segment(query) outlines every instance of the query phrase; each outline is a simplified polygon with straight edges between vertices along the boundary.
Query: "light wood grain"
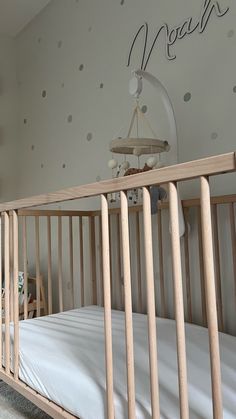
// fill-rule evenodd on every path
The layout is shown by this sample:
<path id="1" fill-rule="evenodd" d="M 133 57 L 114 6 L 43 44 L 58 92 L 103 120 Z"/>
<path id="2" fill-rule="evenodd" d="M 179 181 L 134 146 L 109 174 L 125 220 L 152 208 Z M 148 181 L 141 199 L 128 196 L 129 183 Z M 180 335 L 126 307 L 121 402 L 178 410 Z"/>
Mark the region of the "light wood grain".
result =
<path id="1" fill-rule="evenodd" d="M 10 239 L 9 234 L 10 236 L 9 225 L 9 215 L 6 211 L 4 214 L 4 261 L 5 283 L 5 371 L 8 376 L 10 373 L 10 257 L 9 253 L 10 245 Z"/>
<path id="2" fill-rule="evenodd" d="M 85 185 L 69 188 L 55 192 L 50 193 L 1 204 L 0 207 L 0 212 L 25 208 L 71 200 L 99 195 L 124 190 L 146 186 L 146 185 L 163 184 L 170 182 L 197 178 L 200 176 L 213 175 L 232 172 L 236 170 L 235 153 L 231 152 L 223 155 L 215 156 L 171 166 L 138 174 L 94 183 L 89 185 Z"/>
<path id="3" fill-rule="evenodd" d="M 102 222 L 101 215 L 98 216 L 99 230 L 99 261 L 100 279 L 100 301 L 102 308 L 104 305 L 104 292 L 103 273 L 103 262 L 102 243 Z"/>
<path id="4" fill-rule="evenodd" d="M 125 310 L 125 323 L 126 345 L 126 357 L 127 379 L 128 405 L 128 415 L 129 419 L 132 419 L 136 417 L 135 410 L 135 387 L 134 364 L 133 332 L 132 309 L 132 300 L 131 279 L 130 256 L 129 230 L 128 209 L 128 204 L 127 197 L 125 192 L 121 191 L 120 193 L 121 201 L 121 219 L 122 241 L 123 256 L 124 278 L 124 288 Z"/>
<path id="5" fill-rule="evenodd" d="M 189 212 L 189 208 L 185 208 L 184 211 L 185 226 L 184 243 L 185 264 L 185 268 L 186 288 L 187 310 L 187 321 L 192 324 L 192 303 L 191 290 L 190 269 L 189 248 L 189 231 L 188 226 Z"/>
<path id="6" fill-rule="evenodd" d="M 111 307 L 111 302 L 110 269 L 110 257 L 109 234 L 108 202 L 106 195 L 101 195 L 102 224 L 102 233 L 103 255 L 103 269 L 104 291 L 104 312 L 105 334 L 105 344 L 106 366 L 106 383 L 107 405 L 107 417 L 110 419 L 114 419 L 115 415 L 114 409 L 113 380 L 113 366 L 112 343 L 112 330 Z"/>
<path id="7" fill-rule="evenodd" d="M 152 229 L 151 218 L 151 213 L 150 194 L 148 188 L 143 188 L 143 210 L 144 232 L 144 244 L 145 260 L 146 276 L 147 298 L 148 324 L 149 353 L 150 376 L 151 394 L 152 418 L 155 419 L 160 419 L 159 391 L 158 380 L 157 347 L 156 324 L 155 294 L 154 278 L 153 257 Z"/>
<path id="8" fill-rule="evenodd" d="M 177 348 L 178 370 L 179 391 L 180 407 L 180 415 L 181 419 L 189 419 L 188 393 L 187 372 L 186 349 L 185 335 L 184 318 L 184 308 L 183 295 L 182 278 L 181 255 L 180 245 L 179 224 L 178 197 L 177 188 L 175 183 L 170 182 L 169 187 L 170 211 L 171 238 L 172 250 L 172 260 L 173 272 L 174 290 L 175 310 L 176 328 Z"/>
<path id="9" fill-rule="evenodd" d="M 84 289 L 84 252 L 83 245 L 84 247 L 83 240 L 83 219 L 81 215 L 79 218 L 79 233 L 80 251 L 80 295 L 81 306 L 83 307 L 84 305 L 85 300 Z"/>
<path id="10" fill-rule="evenodd" d="M 51 314 L 52 314 L 53 310 L 52 303 L 52 250 L 51 231 L 51 216 L 47 216 L 47 251 L 48 249 L 47 256 L 47 263 L 48 287 L 48 313 Z"/>
<path id="11" fill-rule="evenodd" d="M 222 408 L 221 378 L 219 344 L 218 335 L 217 312 L 216 302 L 215 281 L 214 263 L 213 254 L 212 225 L 211 216 L 210 195 L 210 191 L 208 179 L 205 177 L 201 177 L 201 206 L 202 226 L 203 248 L 204 269 L 205 275 L 207 311 L 208 328 L 210 352 L 211 372 L 212 392 L 213 414 L 214 419 L 218 419 L 223 417 Z"/>
<path id="12" fill-rule="evenodd" d="M 136 226 L 136 253 L 137 273 L 137 277 L 138 305 L 138 310 L 141 314 L 143 309 L 142 306 L 142 287 L 141 268 L 141 248 L 140 229 L 140 221 L 139 212 L 138 212 L 134 215 L 136 215 L 136 220 L 135 218 Z"/>
<path id="13" fill-rule="evenodd" d="M 164 269 L 163 245 L 162 224 L 162 211 L 159 207 L 157 214 L 157 218 L 158 238 L 158 248 L 159 268 L 160 285 L 161 305 L 161 316 L 165 318 L 167 314 L 166 300 L 165 291 Z"/>
<path id="14" fill-rule="evenodd" d="M 14 210 L 13 215 L 13 254 L 14 270 L 13 268 L 14 275 L 13 279 L 14 283 L 14 336 L 14 376 L 15 380 L 19 380 L 19 286 L 18 281 L 19 273 L 18 250 L 19 245 L 18 240 L 18 216 Z"/>
<path id="15" fill-rule="evenodd" d="M 201 211 L 199 207 L 198 212 L 198 239 L 199 259 L 200 278 L 201 294 L 202 315 L 202 325 L 206 327 L 207 325 L 206 305 L 205 290 L 204 265 L 203 267 L 203 256 L 202 235 L 202 230 Z"/>
<path id="16" fill-rule="evenodd" d="M 117 288 L 116 286 L 117 296 L 117 309 L 122 309 L 122 293 L 121 274 L 121 249 L 120 230 L 120 216 L 118 213 L 116 216 L 116 242 L 117 240 L 116 249 L 116 261 L 117 265 L 116 274 L 116 282 Z"/>
<path id="17" fill-rule="evenodd" d="M 231 203 L 229 205 L 230 224 L 231 237 L 232 251 L 233 268 L 234 282 L 234 288 L 235 306 L 236 304 L 236 233 L 235 222 L 234 205 L 235 204 Z"/>
<path id="18" fill-rule="evenodd" d="M 62 268 L 62 225 L 62 219 L 59 215 L 58 220 L 58 286 L 59 308 L 60 312 L 63 312 L 64 307 L 63 298 L 63 281 L 62 277 L 63 273 Z"/>
<path id="19" fill-rule="evenodd" d="M 95 227 L 95 221 L 94 217 L 89 217 L 89 221 L 90 247 L 90 257 L 91 275 L 92 295 L 92 304 L 95 305 L 97 304 L 97 286 L 96 265 L 96 248 Z"/>
<path id="20" fill-rule="evenodd" d="M 35 256 L 36 276 L 36 293 L 37 313 L 37 317 L 40 317 L 41 312 L 40 307 L 40 299 L 41 301 L 40 294 L 40 246 L 39 227 L 39 218 L 37 215 L 35 218 Z"/>
<path id="21" fill-rule="evenodd" d="M 220 250 L 220 245 L 218 227 L 218 216 L 217 205 L 213 203 L 212 208 L 212 215 L 213 235 L 214 239 L 215 261 L 215 267 L 216 289 L 216 297 L 217 305 L 218 323 L 219 331 L 224 332 L 223 313 L 222 288 L 221 285 L 221 271 Z"/>
<path id="22" fill-rule="evenodd" d="M 24 279 L 24 319 L 26 320 L 28 317 L 28 270 L 27 251 L 27 221 L 25 216 L 23 216 L 22 219 L 22 227 L 23 247 L 23 259 Z"/>
<path id="23" fill-rule="evenodd" d="M 73 309 L 75 307 L 74 294 L 74 267 L 73 248 L 74 250 L 73 241 L 73 221 L 72 216 L 69 216 L 69 255 L 70 273 L 70 280 L 71 298 L 71 305 Z"/>

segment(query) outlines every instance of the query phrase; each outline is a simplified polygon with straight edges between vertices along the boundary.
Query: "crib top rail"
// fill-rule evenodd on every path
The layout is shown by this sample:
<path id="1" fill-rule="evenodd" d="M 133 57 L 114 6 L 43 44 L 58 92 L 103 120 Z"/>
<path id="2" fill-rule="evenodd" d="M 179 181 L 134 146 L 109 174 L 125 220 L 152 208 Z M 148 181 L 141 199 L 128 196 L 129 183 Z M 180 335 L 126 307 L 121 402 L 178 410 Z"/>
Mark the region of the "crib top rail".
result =
<path id="1" fill-rule="evenodd" d="M 210 157 L 153 170 L 144 173 L 102 181 L 91 184 L 73 187 L 50 193 L 0 204 L 0 212 L 29 208 L 42 205 L 46 205 L 66 201 L 91 197 L 114 192 L 158 184 L 159 185 L 167 183 L 193 179 L 202 176 L 211 176 L 236 171 L 236 155 L 234 151 L 226 154 Z"/>

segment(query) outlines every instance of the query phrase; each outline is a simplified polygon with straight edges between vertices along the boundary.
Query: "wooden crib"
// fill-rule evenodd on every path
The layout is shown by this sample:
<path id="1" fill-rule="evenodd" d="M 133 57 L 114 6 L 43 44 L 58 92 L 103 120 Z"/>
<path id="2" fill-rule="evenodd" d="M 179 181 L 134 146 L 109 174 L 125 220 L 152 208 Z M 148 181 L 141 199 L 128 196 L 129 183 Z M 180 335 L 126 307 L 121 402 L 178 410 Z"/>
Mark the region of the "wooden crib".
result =
<path id="1" fill-rule="evenodd" d="M 226 206 L 229 218 L 231 255 L 234 286 L 234 301 L 236 305 L 236 236 L 234 206 L 236 195 L 210 197 L 209 177 L 236 171 L 235 152 L 176 165 L 128 177 L 109 180 L 7 203 L 0 205 L 2 229 L 1 233 L 3 257 L 0 257 L 0 279 L 5 288 L 5 325 L 2 321 L 2 303 L 0 298 L 0 378 L 54 418 L 68 418 L 77 417 L 43 396 L 19 379 L 20 353 L 18 278 L 19 266 L 24 272 L 24 293 L 28 296 L 29 255 L 27 242 L 31 241 L 30 247 L 34 248 L 34 260 L 30 263 L 33 270 L 30 275 L 36 276 L 36 309 L 38 318 L 41 313 L 41 284 L 42 270 L 47 291 L 48 313 L 67 310 L 91 304 L 104 307 L 104 317 L 106 392 L 106 414 L 109 419 L 115 418 L 114 405 L 112 327 L 111 309 L 124 310 L 125 320 L 128 418 L 136 418 L 133 328 L 133 311 L 147 313 L 149 348 L 151 418 L 160 418 L 160 407 L 159 398 L 156 317 L 175 318 L 179 390 L 179 407 L 181 419 L 189 418 L 188 387 L 185 337 L 185 321 L 198 324 L 208 328 L 209 340 L 209 355 L 211 368 L 212 402 L 212 416 L 216 419 L 223 418 L 221 382 L 221 368 L 218 331 L 229 333 L 224 311 L 224 299 L 222 293 L 221 262 L 221 248 L 219 230 L 219 206 Z M 182 204 L 187 228 L 190 210 L 196 211 L 198 248 L 200 303 L 200 315 L 194 316 L 192 282 L 188 227 L 183 238 L 179 238 L 179 224 L 177 183 L 194 179 L 200 181 L 200 198 L 183 200 Z M 170 218 L 174 301 L 174 311 L 167 297 L 165 266 L 163 214 L 167 210 Z M 101 202 L 101 210 L 55 210 L 41 206 L 74 200 L 98 196 Z M 159 205 L 157 215 L 151 216 L 149 186 L 168 184 L 169 201 Z M 126 191 L 135 188 L 143 188 L 143 202 L 141 206 L 129 207 Z M 107 194 L 120 191 L 120 208 L 109 209 Z M 68 248 L 66 283 L 64 282 L 63 263 L 64 246 Z M 158 245 L 154 252 L 153 224 L 155 224 Z M 28 317 L 28 300 L 24 299 L 24 320 Z M 155 285 L 155 263 L 158 267 L 159 289 Z M 46 249 L 46 257 L 42 255 L 42 221 L 44 228 L 44 254 Z M 27 231 L 29 220 L 33 223 L 34 233 Z M 133 288 L 136 292 L 136 303 L 134 308 L 133 297 Z M 52 234 L 52 219 L 57 232 Z M 56 242 L 56 263 L 53 257 Z M 89 279 L 85 273 L 89 265 Z M 131 279 L 135 268 L 135 281 Z M 78 242 L 75 257 L 75 241 Z M 136 256 L 132 261 L 132 251 Z M 132 233 L 130 226 L 132 219 Z M 12 326 L 14 331 L 11 337 Z"/>

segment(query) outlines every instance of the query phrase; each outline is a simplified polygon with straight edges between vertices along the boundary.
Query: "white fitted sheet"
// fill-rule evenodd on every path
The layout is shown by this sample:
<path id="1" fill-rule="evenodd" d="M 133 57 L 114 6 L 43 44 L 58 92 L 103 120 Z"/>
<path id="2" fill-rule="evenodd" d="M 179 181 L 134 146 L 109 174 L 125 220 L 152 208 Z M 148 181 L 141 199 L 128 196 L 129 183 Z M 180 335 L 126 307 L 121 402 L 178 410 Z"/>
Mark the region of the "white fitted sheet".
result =
<path id="1" fill-rule="evenodd" d="M 90 306 L 83 308 L 49 316 L 20 322 L 20 378 L 31 387 L 40 393 L 82 419 L 98 419 L 105 418 L 104 406 L 106 405 L 105 380 L 104 339 L 103 309 L 96 306 Z M 207 330 L 198 326 L 186 324 L 186 329 L 190 415 L 190 419 L 201 418 L 212 418 L 210 368 L 208 350 L 208 337 Z M 179 418 L 178 388 L 176 353 L 175 322 L 171 320 L 157 318 L 157 325 L 161 419 L 172 419 Z M 151 417 L 149 378 L 148 345 L 147 328 L 147 315 L 133 314 L 136 385 L 136 406 L 138 419 Z M 113 336 L 114 376 L 115 407 L 116 419 L 127 418 L 124 312 L 112 311 Z M 222 366 L 222 385 L 224 409 L 224 419 L 236 419 L 236 338 L 220 333 L 221 358 Z"/>

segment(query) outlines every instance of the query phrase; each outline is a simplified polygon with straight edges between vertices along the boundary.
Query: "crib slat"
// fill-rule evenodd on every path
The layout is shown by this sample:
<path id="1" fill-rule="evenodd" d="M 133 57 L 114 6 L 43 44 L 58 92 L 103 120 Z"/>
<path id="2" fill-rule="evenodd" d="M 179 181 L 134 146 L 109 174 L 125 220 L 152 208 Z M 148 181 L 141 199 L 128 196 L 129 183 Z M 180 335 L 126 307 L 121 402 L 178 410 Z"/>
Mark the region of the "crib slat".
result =
<path id="1" fill-rule="evenodd" d="M 219 331 L 223 332 L 224 328 L 223 317 L 223 304 L 222 299 L 221 278 L 220 253 L 219 239 L 218 224 L 218 220 L 217 205 L 213 203 L 212 208 L 212 220 L 214 236 L 215 262 L 215 267 L 216 285 L 217 305 L 218 323 L 219 327 Z"/>
<path id="2" fill-rule="evenodd" d="M 99 253 L 100 257 L 100 261 L 99 265 L 100 269 L 100 291 L 101 289 L 100 296 L 100 301 L 102 308 L 104 305 L 104 292 L 103 275 L 103 264 L 102 247 L 102 220 L 100 214 L 98 218 L 99 222 L 99 248 L 100 252 Z"/>
<path id="3" fill-rule="evenodd" d="M 162 224 L 162 211 L 160 208 L 157 213 L 157 217 L 158 237 L 158 247 L 159 267 L 160 286 L 161 302 L 161 316 L 165 318 L 167 314 L 166 303 L 165 289 L 164 274 L 164 268 L 163 249 L 163 245 Z"/>
<path id="4" fill-rule="evenodd" d="M 11 211 L 9 214 L 9 226 L 10 246 L 10 252 L 9 256 L 10 270 L 10 322 L 13 322 L 14 316 L 14 298 L 13 291 L 14 293 L 13 287 L 14 289 L 13 282 L 13 238 L 13 219 Z"/>
<path id="5" fill-rule="evenodd" d="M 24 279 L 24 319 L 26 320 L 28 317 L 28 273 L 27 254 L 27 225 L 26 216 L 23 216 L 22 219 L 22 226 L 23 246 L 23 259 Z"/>
<path id="6" fill-rule="evenodd" d="M 184 210 L 185 226 L 184 243 L 185 263 L 186 286 L 187 307 L 187 319 L 189 323 L 192 323 L 192 303 L 191 292 L 190 271 L 189 248 L 189 239 L 188 222 L 189 210 L 190 209 L 186 208 Z"/>
<path id="7" fill-rule="evenodd" d="M 111 239 L 112 223 L 112 219 L 110 213 L 109 216 L 109 234 L 110 252 L 110 267 L 111 283 L 111 303 L 113 308 L 114 297 L 113 299 L 113 295 L 114 289 L 113 284 L 113 271 L 112 254 L 112 250 L 113 246 L 111 246 Z"/>
<path id="8" fill-rule="evenodd" d="M 138 300 L 138 310 L 141 314 L 142 312 L 142 291 L 141 272 L 141 252 L 140 233 L 140 225 L 139 212 L 137 212 L 136 215 L 136 245 L 137 253 L 136 257 L 137 263 L 137 280 Z"/>
<path id="9" fill-rule="evenodd" d="M 95 221 L 93 216 L 90 216 L 89 219 L 90 240 L 90 251 L 91 269 L 91 273 L 92 293 L 92 304 L 96 305 L 97 303 L 97 291 L 96 272 L 96 251 L 95 232 Z"/>
<path id="10" fill-rule="evenodd" d="M 3 356 L 2 346 L 3 342 L 2 335 L 3 334 L 2 327 L 3 322 L 2 315 L 3 304 L 2 303 L 2 293 L 3 283 L 2 278 L 3 280 L 2 273 L 3 275 L 2 264 L 2 247 L 3 249 L 2 240 L 2 214 L 0 214 L 0 290 L 1 294 L 0 299 L 0 370 L 2 370 L 2 354 Z"/>
<path id="11" fill-rule="evenodd" d="M 52 254 L 51 235 L 51 217 L 49 216 L 47 216 L 47 244 L 48 256 L 47 265 L 48 285 L 48 311 L 49 315 L 52 314 Z"/>
<path id="12" fill-rule="evenodd" d="M 62 220 L 61 216 L 58 216 L 58 282 L 59 302 L 59 308 L 60 312 L 63 312 L 63 289 L 62 270 Z"/>
<path id="13" fill-rule="evenodd" d="M 181 255 L 180 243 L 179 228 L 178 194 L 176 184 L 169 182 L 169 189 L 170 211 L 171 234 L 172 256 L 174 291 L 175 308 L 176 328 L 177 347 L 178 369 L 179 390 L 180 406 L 180 415 L 181 419 L 185 419 L 189 418 L 188 394 L 187 373 L 186 350 L 184 316 L 184 306 L 183 295 L 182 278 Z"/>
<path id="14" fill-rule="evenodd" d="M 18 252 L 19 254 L 18 245 L 18 216 L 16 212 L 17 211 L 13 211 L 13 250 L 14 272 L 14 327 L 14 377 L 17 381 L 19 377 L 19 271 Z"/>
<path id="15" fill-rule="evenodd" d="M 4 261 L 5 283 L 5 368 L 6 374 L 10 375 L 10 259 L 9 250 L 10 246 L 9 227 L 9 215 L 6 211 L 4 214 Z"/>
<path id="16" fill-rule="evenodd" d="M 83 218 L 81 215 L 79 218 L 79 232 L 80 250 L 80 280 L 81 304 L 82 308 L 84 305 L 84 299 L 85 301 L 84 294 L 84 259 L 83 240 Z"/>
<path id="17" fill-rule="evenodd" d="M 200 277 L 201 293 L 202 315 L 202 322 L 203 326 L 207 327 L 206 308 L 205 285 L 204 271 L 203 260 L 203 256 L 202 237 L 202 228 L 201 213 L 201 209 L 199 208 L 197 209 L 198 213 L 198 238 L 199 258 Z"/>
<path id="18" fill-rule="evenodd" d="M 120 309 L 122 308 L 122 293 L 121 274 L 121 250 L 120 231 L 120 217 L 118 213 L 116 216 L 116 227 L 117 249 L 116 257 L 117 263 L 117 271 L 116 269 L 117 275 L 117 308 Z"/>
<path id="19" fill-rule="evenodd" d="M 114 419 L 115 415 L 114 414 L 113 387 L 113 366 L 112 343 L 112 327 L 111 310 L 111 306 L 110 267 L 110 257 L 109 234 L 108 202 L 106 195 L 101 195 L 102 224 L 102 234 L 103 256 L 103 270 L 104 292 L 104 311 L 105 333 L 105 343 L 106 365 L 106 380 L 107 402 L 107 415 L 108 419 Z"/>
<path id="20" fill-rule="evenodd" d="M 72 216 L 69 216 L 69 251 L 70 269 L 70 280 L 71 294 L 72 308 L 76 307 L 75 306 L 74 295 L 74 269 L 73 250 L 73 221 Z"/>
<path id="21" fill-rule="evenodd" d="M 134 366 L 133 332 L 132 309 L 131 275 L 130 260 L 129 228 L 128 211 L 128 204 L 126 192 L 120 191 L 121 203 L 121 219 L 122 241 L 123 257 L 124 279 L 124 288 L 125 310 L 125 319 L 126 341 L 126 351 L 127 373 L 128 402 L 128 415 L 129 419 L 132 419 L 136 417 L 135 412 L 135 389 Z"/>
<path id="22" fill-rule="evenodd" d="M 151 392 L 152 418 L 155 419 L 159 419 L 160 417 L 159 395 L 158 376 L 157 351 L 156 322 L 155 297 L 154 275 L 153 260 L 152 228 L 151 219 L 151 213 L 150 194 L 148 189 L 144 186 L 143 191 L 143 209 L 144 231 L 144 241 L 145 259 L 147 291 L 147 300 L 148 322 L 149 351 L 150 376 Z"/>
<path id="23" fill-rule="evenodd" d="M 236 303 L 236 228 L 235 223 L 234 204 L 232 203 L 229 204 L 230 220 L 231 237 L 232 251 L 233 266 L 234 280 L 234 287 L 235 305 Z"/>
<path id="24" fill-rule="evenodd" d="M 215 280 L 212 233 L 211 211 L 210 200 L 210 191 L 208 179 L 205 177 L 200 177 L 201 187 L 201 204 L 202 226 L 203 248 L 204 267 L 206 291 L 207 315 L 210 351 L 211 371 L 212 390 L 213 414 L 214 419 L 223 418 L 222 407 L 221 380 L 220 359 L 218 334 L 217 313 L 216 303 Z"/>
<path id="25" fill-rule="evenodd" d="M 39 229 L 39 217 L 37 216 L 35 216 L 35 249 L 36 269 L 36 307 L 37 317 L 40 317 L 41 312 L 40 307 L 40 299 L 41 301 L 40 294 L 40 248 Z"/>

